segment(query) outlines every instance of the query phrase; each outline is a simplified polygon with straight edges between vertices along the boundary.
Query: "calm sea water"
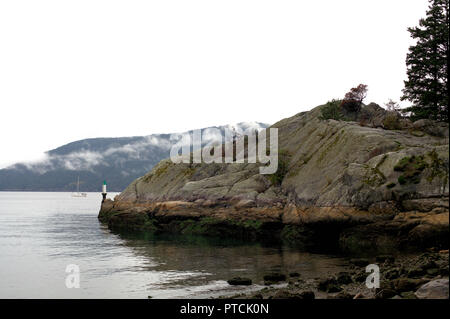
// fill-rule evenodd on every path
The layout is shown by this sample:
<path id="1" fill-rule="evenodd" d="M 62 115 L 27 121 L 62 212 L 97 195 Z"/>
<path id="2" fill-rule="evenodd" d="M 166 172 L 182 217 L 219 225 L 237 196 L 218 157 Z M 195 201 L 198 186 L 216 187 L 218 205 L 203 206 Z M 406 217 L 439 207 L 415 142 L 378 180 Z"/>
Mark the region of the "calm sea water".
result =
<path id="1" fill-rule="evenodd" d="M 70 193 L 0 192 L 0 298 L 149 298 L 205 298 L 217 296 L 235 294 L 244 289 L 249 290 L 261 288 L 263 275 L 271 271 L 298 272 L 305 278 L 315 278 L 321 273 L 334 272 L 345 265 L 345 260 L 331 256 L 305 253 L 288 247 L 272 247 L 254 243 L 197 237 L 167 235 L 154 237 L 148 234 L 114 234 L 97 220 L 101 197 L 99 193 L 88 193 L 87 198 L 73 198 Z M 66 267 L 71 263 L 80 267 L 80 288 L 67 289 L 66 284 Z M 252 287 L 231 287 L 225 281 L 236 276 L 251 277 L 255 283 Z"/>

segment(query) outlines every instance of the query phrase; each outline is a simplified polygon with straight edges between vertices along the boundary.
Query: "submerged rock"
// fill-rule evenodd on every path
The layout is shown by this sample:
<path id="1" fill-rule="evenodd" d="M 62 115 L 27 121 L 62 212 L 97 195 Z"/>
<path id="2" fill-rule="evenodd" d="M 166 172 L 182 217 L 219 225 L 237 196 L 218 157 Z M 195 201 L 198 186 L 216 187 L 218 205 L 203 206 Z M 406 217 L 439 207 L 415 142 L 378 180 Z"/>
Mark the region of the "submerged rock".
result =
<path id="1" fill-rule="evenodd" d="M 229 285 L 250 285 L 252 284 L 252 280 L 248 278 L 239 277 L 235 277 L 227 281 Z"/>
<path id="2" fill-rule="evenodd" d="M 272 273 L 270 274 L 264 275 L 263 280 L 264 278 L 265 284 L 271 284 L 283 281 L 286 281 L 286 275 L 278 273 Z"/>

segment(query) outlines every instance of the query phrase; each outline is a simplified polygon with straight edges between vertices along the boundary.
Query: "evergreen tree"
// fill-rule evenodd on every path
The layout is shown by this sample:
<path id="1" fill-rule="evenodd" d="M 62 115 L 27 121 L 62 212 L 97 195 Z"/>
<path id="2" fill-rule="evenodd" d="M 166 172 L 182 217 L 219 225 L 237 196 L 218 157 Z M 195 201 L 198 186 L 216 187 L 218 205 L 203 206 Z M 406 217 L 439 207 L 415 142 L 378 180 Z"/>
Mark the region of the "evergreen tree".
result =
<path id="1" fill-rule="evenodd" d="M 449 103 L 447 82 L 448 72 L 448 68 L 447 64 L 449 49 L 449 0 L 430 0 L 430 5 L 425 18 L 420 20 L 418 27 L 408 28 L 412 38 L 417 40 L 416 44 L 410 47 L 406 58 L 407 72 L 408 79 L 403 90 L 402 100 L 410 100 L 414 105 L 404 110 L 410 112 L 413 119 L 425 118 L 448 121 L 448 103 Z"/>

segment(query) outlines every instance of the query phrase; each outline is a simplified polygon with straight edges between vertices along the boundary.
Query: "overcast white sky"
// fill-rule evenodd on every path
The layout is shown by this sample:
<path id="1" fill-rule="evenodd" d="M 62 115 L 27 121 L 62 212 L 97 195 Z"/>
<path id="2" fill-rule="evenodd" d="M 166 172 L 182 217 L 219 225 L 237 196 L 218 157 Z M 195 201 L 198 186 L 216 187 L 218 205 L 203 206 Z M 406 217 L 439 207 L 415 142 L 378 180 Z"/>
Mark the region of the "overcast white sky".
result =
<path id="1" fill-rule="evenodd" d="M 411 41 L 406 28 L 417 24 L 419 18 L 424 16 L 428 4 L 427 0 L 329 0 L 325 1 L 247 0 L 162 0 L 158 1 L 112 0 L 41 1 L 1 0 L 0 5 L 0 168 L 15 162 L 36 159 L 45 151 L 75 140 L 91 137 L 124 136 L 174 132 L 209 126 L 248 121 L 274 122 L 343 95 L 353 86 L 363 82 L 369 86 L 367 102 L 372 101 L 382 104 L 390 98 L 399 100 L 405 77 L 405 57 Z"/>

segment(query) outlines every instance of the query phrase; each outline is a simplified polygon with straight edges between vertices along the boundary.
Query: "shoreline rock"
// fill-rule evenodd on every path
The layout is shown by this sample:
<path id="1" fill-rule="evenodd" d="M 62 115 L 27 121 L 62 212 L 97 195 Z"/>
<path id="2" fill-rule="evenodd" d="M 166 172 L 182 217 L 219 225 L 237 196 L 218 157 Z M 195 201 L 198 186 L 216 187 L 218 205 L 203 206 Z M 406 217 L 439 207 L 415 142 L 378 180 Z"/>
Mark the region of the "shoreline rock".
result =
<path id="1" fill-rule="evenodd" d="M 101 207 L 99 219 L 113 228 L 160 232 L 234 237 L 255 240 L 283 241 L 304 247 L 339 249 L 350 252 L 414 249 L 420 251 L 428 247 L 449 249 L 449 154 L 448 125 L 440 122 L 438 135 L 432 129 L 437 123 L 415 123 L 414 129 L 423 133 L 418 136 L 407 129 L 393 130 L 364 126 L 351 122 L 320 119 L 322 105 L 313 109 L 282 120 L 271 127 L 278 128 L 279 146 L 279 163 L 287 168 L 273 177 L 259 174 L 259 164 L 245 163 L 223 164 L 219 163 L 203 164 L 173 163 L 169 160 L 162 161 L 147 174 L 131 183 L 114 201 L 106 200 Z M 362 111 L 382 113 L 374 103 L 364 107 Z"/>
<path id="2" fill-rule="evenodd" d="M 358 211 L 353 208 L 324 207 L 301 210 L 302 214 L 310 214 L 315 216 L 313 220 L 306 220 L 302 223 L 287 222 L 284 216 L 292 213 L 292 205 L 287 209 L 276 207 L 258 207 L 246 208 L 236 207 L 219 202 L 207 205 L 181 201 L 174 201 L 151 203 L 115 202 L 108 199 L 102 205 L 98 218 L 112 229 L 159 232 L 168 232 L 193 235 L 228 237 L 232 238 L 283 242 L 306 247 L 331 248 L 353 253 L 361 251 L 376 251 L 388 253 L 393 250 L 414 250 L 421 251 L 425 248 L 434 247 L 441 249 L 448 249 L 448 212 L 424 214 L 415 212 L 399 212 L 395 218 L 388 218 L 382 215 L 371 216 L 369 212 Z"/>

